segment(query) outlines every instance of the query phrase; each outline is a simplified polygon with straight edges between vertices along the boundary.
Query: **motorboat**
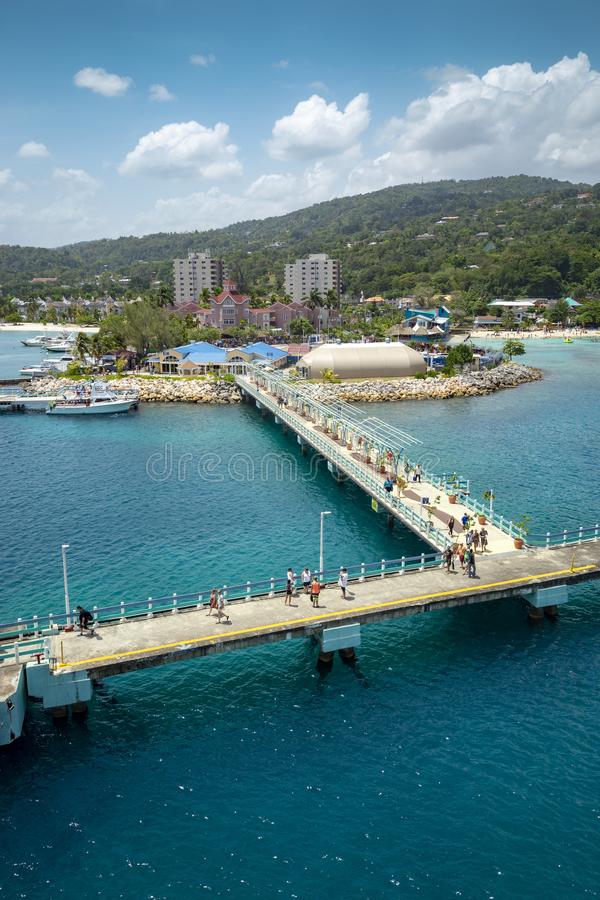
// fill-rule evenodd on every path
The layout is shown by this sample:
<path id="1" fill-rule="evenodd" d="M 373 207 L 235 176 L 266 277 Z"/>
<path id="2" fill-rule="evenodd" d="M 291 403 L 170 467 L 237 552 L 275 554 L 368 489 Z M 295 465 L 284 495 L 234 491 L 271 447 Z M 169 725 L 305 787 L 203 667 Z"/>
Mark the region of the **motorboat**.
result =
<path id="1" fill-rule="evenodd" d="M 27 347 L 37 347 L 42 348 L 47 340 L 47 335 L 42 334 L 29 338 L 25 339 L 20 342 Z"/>
<path id="2" fill-rule="evenodd" d="M 59 359 L 49 358 L 44 359 L 38 364 L 23 367 L 20 371 L 20 375 L 27 377 L 42 377 L 49 376 L 55 373 L 62 373 L 66 371 L 70 363 L 77 361 L 75 356 L 65 352 Z"/>
<path id="3" fill-rule="evenodd" d="M 64 353 L 73 349 L 76 340 L 76 336 L 74 332 L 68 333 L 64 332 L 56 336 L 48 339 L 43 344 L 44 349 L 49 352 Z"/>
<path id="4" fill-rule="evenodd" d="M 125 391 L 121 392 L 112 390 L 106 385 L 102 383 L 93 382 L 80 385 L 73 389 L 65 391 L 61 399 L 50 403 L 46 415 L 88 415 L 126 413 L 137 407 L 139 397 L 136 391 Z"/>

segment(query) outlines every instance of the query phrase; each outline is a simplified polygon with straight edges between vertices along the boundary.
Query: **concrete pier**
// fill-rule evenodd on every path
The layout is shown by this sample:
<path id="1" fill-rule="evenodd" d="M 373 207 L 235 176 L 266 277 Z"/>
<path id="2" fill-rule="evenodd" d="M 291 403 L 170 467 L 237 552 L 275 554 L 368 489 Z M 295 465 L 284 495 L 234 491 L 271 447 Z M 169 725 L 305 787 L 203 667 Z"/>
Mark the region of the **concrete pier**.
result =
<path id="1" fill-rule="evenodd" d="M 477 577 L 472 579 L 460 571 L 448 573 L 442 568 L 350 581 L 345 600 L 337 586 L 330 586 L 321 591 L 320 608 L 313 608 L 308 597 L 299 591 L 291 606 L 284 606 L 282 594 L 232 602 L 227 605 L 230 623 L 217 624 L 216 618 L 207 616 L 206 608 L 181 611 L 179 615 L 159 614 L 99 626 L 92 637 L 80 637 L 74 633 L 63 633 L 53 639 L 52 655 L 60 659 L 59 644 L 63 643 L 64 663 L 57 663 L 53 676 L 70 674 L 74 681 L 100 678 L 186 659 L 235 650 L 290 638 L 320 637 L 324 633 L 340 626 L 368 624 L 440 609 L 515 597 L 534 597 L 536 591 L 600 577 L 600 542 L 591 542 L 578 547 L 573 564 L 573 548 L 516 552 L 506 556 L 478 555 Z M 350 640 L 335 645 L 335 650 L 358 645 Z M 87 698 L 73 697 L 69 702 Z"/>

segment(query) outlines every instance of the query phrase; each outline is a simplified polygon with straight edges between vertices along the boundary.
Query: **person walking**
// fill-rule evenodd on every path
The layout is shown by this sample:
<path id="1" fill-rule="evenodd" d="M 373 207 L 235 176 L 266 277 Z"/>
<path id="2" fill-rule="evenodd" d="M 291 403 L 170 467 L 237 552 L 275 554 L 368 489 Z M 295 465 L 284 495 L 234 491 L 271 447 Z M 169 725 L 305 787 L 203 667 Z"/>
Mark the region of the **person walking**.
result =
<path id="1" fill-rule="evenodd" d="M 459 561 L 461 566 L 461 570 L 464 571 L 465 567 L 465 546 L 461 543 L 458 548 L 458 553 Z"/>
<path id="2" fill-rule="evenodd" d="M 476 568 L 475 553 L 473 549 L 468 550 L 468 578 L 476 578 Z"/>
<path id="3" fill-rule="evenodd" d="M 209 611 L 206 616 L 211 616 L 213 610 L 217 610 L 218 600 L 218 592 L 217 588 L 213 588 L 210 594 L 209 607 Z"/>
<path id="4" fill-rule="evenodd" d="M 473 532 L 472 539 L 472 543 L 474 551 L 477 552 L 479 545 L 480 540 L 480 536 L 476 528 Z"/>
<path id="5" fill-rule="evenodd" d="M 304 594 L 308 595 L 310 592 L 311 576 L 311 572 L 309 568 L 305 567 L 301 575 L 304 590 Z"/>
<path id="6" fill-rule="evenodd" d="M 76 610 L 78 615 L 79 633 L 81 635 L 85 632 L 91 631 L 92 636 L 94 632 L 93 623 L 93 614 L 88 610 L 87 610 L 80 605 L 77 605 Z"/>
<path id="7" fill-rule="evenodd" d="M 486 551 L 488 544 L 488 533 L 486 528 L 482 527 L 480 531 L 480 545 L 482 555 Z"/>
<path id="8" fill-rule="evenodd" d="M 453 535 L 455 524 L 455 520 L 453 516 L 451 516 L 448 522 L 448 530 L 450 537 L 453 537 Z"/>
<path id="9" fill-rule="evenodd" d="M 467 550 L 471 548 L 473 541 L 473 531 L 470 529 L 468 530 L 465 536 L 465 542 Z"/>
<path id="10" fill-rule="evenodd" d="M 461 523 L 463 527 L 463 530 L 466 531 L 468 527 L 469 523 L 469 515 L 465 512 L 462 517 L 461 519 Z"/>
<path id="11" fill-rule="evenodd" d="M 227 622 L 231 622 L 229 616 L 225 610 L 227 603 L 224 596 L 223 591 L 219 590 L 217 598 L 217 620 L 219 625 L 221 622 L 221 618 L 224 617 L 226 618 Z"/>
<path id="12" fill-rule="evenodd" d="M 384 488 L 388 494 L 388 495 L 392 493 L 393 489 L 393 481 L 388 477 L 385 479 L 384 484 Z"/>
<path id="13" fill-rule="evenodd" d="M 444 559 L 446 567 L 447 572 L 455 571 L 454 558 L 454 553 L 453 549 L 450 544 L 444 551 Z"/>
<path id="14" fill-rule="evenodd" d="M 421 464 L 417 464 L 415 467 L 414 474 L 414 480 L 417 482 L 421 483 L 422 477 L 422 469 Z"/>
<path id="15" fill-rule="evenodd" d="M 346 600 L 346 591 L 348 583 L 348 573 L 346 567 L 341 567 L 338 582 L 338 586 L 340 587 L 342 598 Z"/>
<path id="16" fill-rule="evenodd" d="M 312 606 L 316 608 L 319 607 L 320 584 L 317 576 L 315 575 L 312 582 L 311 587 L 311 596 Z"/>

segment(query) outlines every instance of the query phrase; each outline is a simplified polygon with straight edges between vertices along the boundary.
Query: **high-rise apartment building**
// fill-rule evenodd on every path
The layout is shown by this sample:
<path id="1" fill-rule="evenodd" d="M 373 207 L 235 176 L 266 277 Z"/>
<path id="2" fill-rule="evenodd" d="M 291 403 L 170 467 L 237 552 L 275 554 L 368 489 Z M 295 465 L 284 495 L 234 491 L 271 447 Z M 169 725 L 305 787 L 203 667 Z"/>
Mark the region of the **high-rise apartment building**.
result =
<path id="1" fill-rule="evenodd" d="M 216 287 L 223 284 L 225 273 L 223 260 L 212 258 L 208 250 L 189 253 L 187 258 L 174 259 L 174 286 L 175 301 L 176 305 L 198 300 L 204 287 L 213 292 Z"/>
<path id="2" fill-rule="evenodd" d="M 309 297 L 312 291 L 316 290 L 322 297 L 330 290 L 334 290 L 339 298 L 341 287 L 341 268 L 339 260 L 332 259 L 326 254 L 310 254 L 307 259 L 298 259 L 295 263 L 287 264 L 285 270 L 285 292 L 295 301 L 300 302 Z"/>

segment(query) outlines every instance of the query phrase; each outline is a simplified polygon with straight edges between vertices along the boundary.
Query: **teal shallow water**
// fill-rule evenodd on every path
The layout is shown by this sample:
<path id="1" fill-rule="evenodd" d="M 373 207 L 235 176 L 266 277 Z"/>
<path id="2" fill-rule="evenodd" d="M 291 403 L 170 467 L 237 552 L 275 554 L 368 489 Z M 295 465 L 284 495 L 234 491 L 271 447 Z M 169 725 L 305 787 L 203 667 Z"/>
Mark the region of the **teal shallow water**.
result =
<path id="1" fill-rule="evenodd" d="M 558 623 L 531 630 L 519 602 L 443 612 L 366 629 L 357 669 L 337 665 L 324 681 L 317 676 L 313 649 L 298 641 L 111 679 L 99 690 L 86 723 L 57 729 L 35 709 L 24 740 L 0 754 L 0 896 L 179 897 L 207 891 L 216 896 L 255 897 L 388 896 L 530 898 L 597 896 L 599 881 L 600 766 L 597 749 L 600 606 L 597 585 L 578 587 Z M 83 422 L 40 416 L 3 416 L 0 421 L 3 498 L 0 562 L 0 619 L 20 612 L 61 607 L 60 543 L 69 540 L 72 594 L 86 602 L 194 589 L 211 581 L 243 580 L 317 562 L 319 510 L 328 508 L 327 553 L 329 564 L 384 558 L 419 550 L 419 541 L 399 529 L 390 533 L 359 490 L 337 486 L 325 471 L 311 477 L 310 458 L 301 458 L 293 441 L 252 408 L 146 407 L 135 416 Z M 498 507 L 511 516 L 530 511 L 541 528 L 593 522 L 600 508 L 598 483 L 600 346 L 545 344 L 530 347 L 527 360 L 546 369 L 545 381 L 488 397 L 437 403 L 383 405 L 371 410 L 422 438 L 438 467 L 468 473 L 479 490 L 495 487 Z M 269 458 L 273 451 L 288 454 L 296 475 L 278 480 Z M 255 480 L 242 478 L 244 466 L 254 466 Z M 154 455 L 153 481 L 146 465 Z"/>

